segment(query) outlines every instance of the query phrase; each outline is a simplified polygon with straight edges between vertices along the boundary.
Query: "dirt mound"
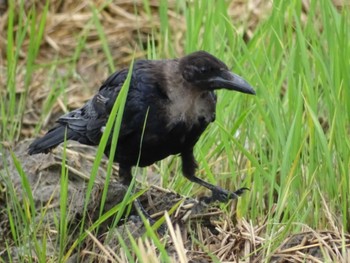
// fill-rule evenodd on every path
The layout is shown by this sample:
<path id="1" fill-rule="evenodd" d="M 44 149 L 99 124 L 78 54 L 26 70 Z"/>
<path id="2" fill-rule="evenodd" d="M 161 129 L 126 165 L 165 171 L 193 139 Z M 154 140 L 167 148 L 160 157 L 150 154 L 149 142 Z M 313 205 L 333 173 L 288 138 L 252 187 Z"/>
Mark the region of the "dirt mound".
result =
<path id="1" fill-rule="evenodd" d="M 28 156 L 27 150 L 31 140 L 22 142 L 13 149 L 13 158 L 9 151 L 6 166 L 6 171 L 2 171 L 1 182 L 6 187 L 7 191 L 14 191 L 20 203 L 25 204 L 32 198 L 38 213 L 34 220 L 42 225 L 42 231 L 37 232 L 41 234 L 50 229 L 50 249 L 53 253 L 59 249 L 57 240 L 59 231 L 55 219 L 60 218 L 61 209 L 60 204 L 61 193 L 65 191 L 60 182 L 63 148 L 59 147 L 49 154 L 43 154 Z M 171 215 L 171 222 L 180 226 L 183 234 L 187 236 L 187 225 L 190 221 L 199 224 L 197 228 L 201 228 L 216 232 L 215 225 L 210 221 L 223 215 L 217 207 L 210 208 L 193 199 L 183 197 L 168 190 L 157 187 L 152 187 L 140 197 L 140 201 L 148 212 L 156 219 L 160 218 L 166 211 L 175 210 Z M 79 222 L 83 217 L 85 200 L 88 187 L 88 183 L 96 153 L 96 148 L 81 145 L 76 143 L 69 143 L 67 151 L 66 166 L 68 173 L 67 202 L 67 218 L 71 239 L 67 243 L 72 245 L 79 232 Z M 136 212 L 132 210 L 128 218 L 124 218 L 115 226 L 111 228 L 112 218 L 100 224 L 96 239 L 103 244 L 118 249 L 120 244 L 115 234 L 113 238 L 106 239 L 109 233 L 118 233 L 124 240 L 128 240 L 128 232 L 131 232 L 134 238 L 140 237 L 145 231 L 144 224 Z M 91 197 L 88 203 L 86 213 L 89 219 L 86 225 L 86 229 L 99 218 L 101 203 L 106 177 L 107 159 L 102 159 L 91 193 Z M 103 214 L 123 201 L 127 188 L 118 181 L 118 166 L 113 166 L 113 177 L 109 184 L 103 211 Z M 74 251 L 80 256 L 91 257 L 86 255 L 86 251 L 97 249 L 90 236 L 86 241 L 86 246 L 81 250 Z M 9 221 L 6 214 L 2 214 L 3 232 L 1 236 L 10 238 L 9 226 L 4 223 Z M 18 203 L 11 200 L 4 198 L 10 209 Z M 12 253 L 20 253 L 21 248 L 12 247 Z M 167 251 L 174 250 L 170 244 Z M 18 163 L 22 164 L 21 168 L 17 167 Z"/>
<path id="2" fill-rule="evenodd" d="M 248 258 L 253 262 L 259 262 L 268 256 L 263 254 L 263 246 L 269 243 L 263 236 L 267 225 L 254 226 L 244 219 L 237 220 L 215 206 L 208 206 L 194 199 L 183 197 L 171 191 L 154 186 L 147 189 L 139 199 L 152 218 L 158 219 L 166 213 L 170 213 L 169 221 L 163 224 L 167 230 L 163 233 L 157 233 L 165 245 L 166 252 L 176 260 L 183 254 L 189 262 L 211 262 L 214 256 L 222 261 L 235 262 Z M 28 205 L 28 197 L 32 196 L 38 216 L 33 220 L 41 229 L 35 233 L 38 239 L 46 237 L 48 257 L 54 257 L 59 249 L 59 231 L 57 221 L 60 215 L 60 195 L 62 191 L 60 182 L 63 148 L 60 146 L 51 153 L 29 156 L 26 152 L 31 139 L 19 144 L 12 152 L 22 166 L 22 173 L 8 151 L 7 162 L 0 172 L 0 183 L 2 190 L 0 210 L 12 208 L 17 202 L 7 198 L 6 191 L 14 191 L 23 206 Z M 78 258 L 84 262 L 89 262 L 93 259 L 98 262 L 107 260 L 123 262 L 127 262 L 120 240 L 131 246 L 130 233 L 150 259 L 160 258 L 155 245 L 150 239 L 138 239 L 146 232 L 145 225 L 134 208 L 128 217 L 123 217 L 118 224 L 113 224 L 113 216 L 102 222 L 94 232 L 88 232 L 82 247 L 72 249 L 68 254 L 67 262 L 75 262 Z M 329 231 L 325 232 L 308 231 L 291 236 L 277 249 L 270 255 L 272 262 L 321 262 L 325 259 L 344 262 L 343 244 L 350 250 L 350 236 Z M 79 236 L 79 225 L 83 217 L 87 186 L 96 153 L 96 148 L 69 142 L 67 150 L 66 167 L 68 172 L 67 217 L 69 236 L 67 243 L 67 251 Z M 101 201 L 106 178 L 107 159 L 103 159 L 99 167 L 97 176 L 92 188 L 90 200 L 87 207 L 85 229 L 89 229 L 100 216 Z M 123 200 L 127 189 L 118 180 L 118 167 L 114 165 L 112 178 L 109 184 L 103 211 L 104 213 L 115 207 Z M 5 244 L 4 240 L 11 241 L 8 213 L 0 212 L 0 244 Z M 11 251 L 13 258 L 22 256 L 24 250 L 20 247 L 12 246 Z M 25 185 L 21 173 L 26 175 L 29 188 Z M 6 251 L 5 247 L 0 247 L 0 251 Z"/>

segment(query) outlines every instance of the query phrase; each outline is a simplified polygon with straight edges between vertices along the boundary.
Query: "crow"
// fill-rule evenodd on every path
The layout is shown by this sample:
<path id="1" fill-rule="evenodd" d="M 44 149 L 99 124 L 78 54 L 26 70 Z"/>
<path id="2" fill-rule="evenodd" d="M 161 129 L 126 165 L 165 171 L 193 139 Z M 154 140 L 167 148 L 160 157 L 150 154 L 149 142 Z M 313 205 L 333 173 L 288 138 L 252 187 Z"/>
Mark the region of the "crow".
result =
<path id="1" fill-rule="evenodd" d="M 132 179 L 131 168 L 136 165 L 143 167 L 148 166 L 171 155 L 180 155 L 182 160 L 182 171 L 184 176 L 191 181 L 205 187 L 213 193 L 204 201 L 208 202 L 217 201 L 224 202 L 236 198 L 248 188 L 241 188 L 234 192 L 230 192 L 196 177 L 195 173 L 197 166 L 193 151 L 195 144 L 209 124 L 215 120 L 216 106 L 217 100 L 215 90 L 226 89 L 254 95 L 255 91 L 243 78 L 231 72 L 225 63 L 214 56 L 204 51 L 198 51 L 178 59 L 156 60 L 141 60 L 135 61 L 122 119 L 114 160 L 120 167 L 119 173 L 124 184 L 129 185 Z M 100 141 L 113 106 L 127 76 L 129 70 L 125 68 L 114 73 L 102 84 L 97 94 L 83 106 L 60 117 L 57 121 L 57 125 L 41 138 L 35 140 L 29 147 L 29 154 L 46 153 L 65 140 L 74 140 L 86 145 L 98 145 Z M 105 155 L 109 156 L 111 149 L 111 137 L 105 149 Z"/>

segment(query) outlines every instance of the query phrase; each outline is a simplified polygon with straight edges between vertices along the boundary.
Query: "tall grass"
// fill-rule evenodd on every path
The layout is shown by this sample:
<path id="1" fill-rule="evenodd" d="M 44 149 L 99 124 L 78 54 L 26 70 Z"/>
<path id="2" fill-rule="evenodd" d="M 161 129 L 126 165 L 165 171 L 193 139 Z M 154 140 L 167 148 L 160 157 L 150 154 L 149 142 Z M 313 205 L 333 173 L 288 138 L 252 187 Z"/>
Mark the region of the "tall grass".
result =
<path id="1" fill-rule="evenodd" d="M 6 73 L 7 77 L 6 88 L 7 88 L 6 97 L 1 97 L 0 101 L 1 105 L 1 125 L 0 138 L 3 140 L 18 140 L 21 128 L 22 118 L 25 108 L 25 104 L 28 94 L 29 85 L 32 79 L 32 74 L 35 69 L 35 60 L 38 54 L 45 27 L 49 1 L 48 0 L 40 16 L 37 15 L 34 5 L 27 14 L 24 9 L 24 2 L 21 1 L 19 10 L 16 9 L 14 1 L 9 1 L 8 10 L 7 45 L 6 53 L 7 71 Z M 29 39 L 28 53 L 25 65 L 24 65 L 19 65 L 19 57 L 22 46 L 24 43 L 25 39 Z M 19 101 L 16 97 L 18 83 L 16 83 L 19 72 L 23 73 L 24 72 L 24 77 L 23 81 L 24 91 L 20 93 Z M 24 70 L 23 70 L 20 66 L 24 66 Z M 15 21 L 16 23 L 16 31 L 15 28 Z"/>
<path id="2" fill-rule="evenodd" d="M 218 91 L 217 118 L 201 138 L 194 151 L 199 163 L 198 175 L 227 189 L 235 189 L 244 186 L 252 189 L 237 201 L 237 216 L 249 218 L 256 225 L 267 216 L 266 244 L 263 248 L 266 258 L 285 236 L 300 229 L 302 223 L 319 230 L 336 226 L 342 232 L 350 232 L 350 182 L 349 178 L 350 158 L 349 120 L 350 114 L 350 60 L 350 23 L 349 10 L 337 11 L 330 0 L 312 0 L 306 17 L 302 10 L 301 1 L 273 1 L 271 13 L 258 27 L 250 40 L 245 42 L 237 29 L 240 25 L 232 21 L 228 13 L 227 1 L 216 0 L 214 6 L 212 1 L 195 1 L 188 3 L 177 1 L 176 11 L 186 19 L 186 30 L 183 49 L 186 53 L 203 48 L 219 57 L 232 67 L 233 71 L 247 79 L 256 89 L 257 95 L 253 97 L 226 91 Z M 13 2 L 9 1 L 7 44 L 7 97 L 1 97 L 1 139 L 9 142 L 18 138 L 31 74 L 38 66 L 35 61 L 40 45 L 46 20 L 47 4 L 40 18 L 33 7 L 28 17 L 21 2 L 17 22 L 19 26 L 14 34 L 15 12 Z M 7 209 L 11 227 L 12 240 L 19 247 L 27 242 L 33 245 L 39 258 L 45 260 L 45 251 L 39 248 L 38 241 L 29 241 L 37 232 L 30 232 L 31 220 L 36 213 L 24 172 L 17 161 L 16 166 L 21 176 L 28 203 L 22 207 L 10 186 L 8 194 L 15 205 Z M 155 28 L 149 39 L 148 57 L 157 58 L 161 54 L 176 55 L 172 40 L 176 28 L 168 23 L 167 1 L 161 1 L 159 30 Z M 162 184 L 184 195 L 195 196 L 203 189 L 186 181 L 181 175 L 180 159 L 175 157 L 162 161 L 155 166 L 163 177 Z M 20 99 L 16 98 L 16 75 L 18 71 L 18 51 L 26 37 L 30 42 L 24 84 L 26 88 Z M 64 247 L 66 222 L 62 212 L 60 220 L 61 237 L 58 258 L 66 260 L 74 248 L 80 245 L 87 234 L 82 223 L 81 234 L 71 248 Z M 98 18 L 99 10 L 92 6 L 93 15 L 90 26 L 96 27 L 111 71 L 115 67 L 102 26 Z M 146 236 L 160 249 L 163 263 L 169 260 L 162 243 L 149 226 Z M 130 201 L 125 200 L 121 205 L 104 214 L 89 230 L 93 231 L 101 223 L 119 211 L 123 211 Z M 137 242 L 130 237 L 132 247 L 135 253 L 127 252 L 128 261 L 132 261 L 138 257 L 142 262 L 142 254 L 138 249 Z M 103 145 L 98 152 L 90 181 L 87 202 L 103 151 Z M 82 34 L 72 66 L 85 46 L 86 35 Z M 53 93 L 47 105 L 51 105 L 61 93 Z M 118 125 L 113 129 L 114 122 L 109 122 L 110 132 L 118 133 Z M 61 186 L 66 186 L 66 179 L 63 165 Z M 150 16 L 150 3 L 144 0 L 145 9 Z M 63 78 L 59 83 L 69 86 Z M 61 197 L 62 208 L 67 204 Z M 29 233 L 24 240 L 21 233 Z M 120 240 L 125 250 L 129 247 Z M 155 47 L 155 39 L 158 39 L 159 45 Z M 105 145 L 107 137 L 100 142 Z M 115 116 L 120 116 L 116 107 Z M 8 177 L 4 171 L 0 176 Z M 24 17 L 30 20 L 24 24 Z"/>

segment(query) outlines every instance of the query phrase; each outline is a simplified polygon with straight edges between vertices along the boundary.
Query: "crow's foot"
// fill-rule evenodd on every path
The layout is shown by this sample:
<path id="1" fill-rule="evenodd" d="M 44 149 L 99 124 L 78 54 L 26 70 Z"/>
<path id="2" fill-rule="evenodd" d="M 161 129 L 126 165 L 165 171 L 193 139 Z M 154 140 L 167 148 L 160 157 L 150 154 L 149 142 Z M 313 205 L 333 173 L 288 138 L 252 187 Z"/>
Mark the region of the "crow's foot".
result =
<path id="1" fill-rule="evenodd" d="M 136 209 L 137 210 L 144 215 L 145 218 L 149 221 L 150 225 L 154 225 L 156 222 L 156 220 L 152 218 L 148 212 L 145 209 L 138 198 L 137 198 L 134 203 L 134 205 Z M 161 236 L 165 235 L 166 231 L 167 231 L 167 227 L 163 224 L 159 226 L 157 230 L 158 234 L 163 235 Z"/>
<path id="2" fill-rule="evenodd" d="M 245 187 L 244 187 L 237 190 L 233 192 L 230 192 L 226 190 L 217 187 L 212 190 L 212 196 L 209 197 L 205 197 L 202 199 L 205 203 L 209 203 L 217 201 L 222 202 L 227 202 L 231 199 L 236 199 L 240 196 L 246 191 L 250 189 Z"/>

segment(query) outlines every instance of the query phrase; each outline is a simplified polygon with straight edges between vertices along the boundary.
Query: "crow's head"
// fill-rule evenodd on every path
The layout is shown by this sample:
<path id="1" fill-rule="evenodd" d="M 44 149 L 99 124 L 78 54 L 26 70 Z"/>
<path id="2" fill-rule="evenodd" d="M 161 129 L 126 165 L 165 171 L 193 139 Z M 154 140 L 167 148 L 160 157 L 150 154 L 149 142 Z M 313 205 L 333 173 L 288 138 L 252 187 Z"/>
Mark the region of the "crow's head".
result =
<path id="1" fill-rule="evenodd" d="M 183 77 L 186 81 L 197 87 L 208 90 L 222 89 L 226 89 L 238 91 L 244 93 L 251 94 L 255 94 L 254 89 L 241 77 L 229 71 L 228 67 L 224 63 L 214 56 L 204 51 L 197 51 L 186 56 L 180 59 L 179 63 L 179 67 Z"/>

